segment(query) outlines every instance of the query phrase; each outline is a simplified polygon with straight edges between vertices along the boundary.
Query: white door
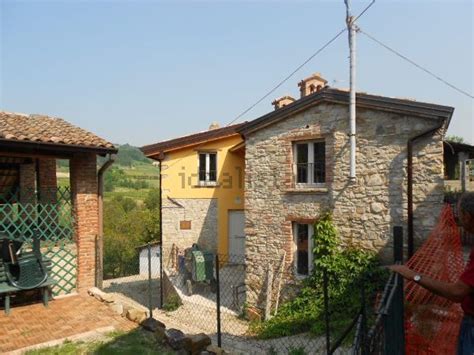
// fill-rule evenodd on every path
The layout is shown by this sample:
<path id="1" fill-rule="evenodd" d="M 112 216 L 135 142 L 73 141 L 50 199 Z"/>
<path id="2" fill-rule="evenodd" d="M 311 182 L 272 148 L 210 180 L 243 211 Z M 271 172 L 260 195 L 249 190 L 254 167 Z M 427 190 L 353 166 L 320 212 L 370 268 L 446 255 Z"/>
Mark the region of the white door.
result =
<path id="1" fill-rule="evenodd" d="M 245 222 L 245 216 L 244 211 L 229 211 L 229 253 L 231 257 L 235 255 L 235 262 L 244 263 L 245 259 L 245 234 L 244 230 Z"/>

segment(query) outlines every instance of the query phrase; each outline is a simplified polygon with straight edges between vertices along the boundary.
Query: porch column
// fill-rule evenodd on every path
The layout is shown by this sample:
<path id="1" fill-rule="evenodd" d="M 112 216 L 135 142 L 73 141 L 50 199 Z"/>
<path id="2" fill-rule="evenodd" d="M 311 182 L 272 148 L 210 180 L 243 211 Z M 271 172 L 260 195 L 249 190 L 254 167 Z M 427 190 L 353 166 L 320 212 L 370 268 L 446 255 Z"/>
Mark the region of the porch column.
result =
<path id="1" fill-rule="evenodd" d="M 21 164 L 19 172 L 19 183 L 20 189 L 19 194 L 20 194 L 19 198 L 21 203 L 33 203 L 35 200 L 35 192 L 36 180 L 35 163 L 29 163 L 27 164 Z"/>
<path id="2" fill-rule="evenodd" d="M 46 203 L 55 203 L 57 198 L 56 193 L 57 187 L 56 164 L 56 160 L 53 158 L 42 158 L 38 160 L 39 168 L 39 186 L 40 198 L 41 202 Z"/>
<path id="3" fill-rule="evenodd" d="M 71 186 L 73 199 L 75 223 L 76 227 L 77 259 L 77 290 L 84 293 L 89 288 L 95 286 L 95 272 L 96 260 L 95 239 L 99 232 L 98 190 L 96 158 L 95 154 L 77 154 L 70 161 Z"/>

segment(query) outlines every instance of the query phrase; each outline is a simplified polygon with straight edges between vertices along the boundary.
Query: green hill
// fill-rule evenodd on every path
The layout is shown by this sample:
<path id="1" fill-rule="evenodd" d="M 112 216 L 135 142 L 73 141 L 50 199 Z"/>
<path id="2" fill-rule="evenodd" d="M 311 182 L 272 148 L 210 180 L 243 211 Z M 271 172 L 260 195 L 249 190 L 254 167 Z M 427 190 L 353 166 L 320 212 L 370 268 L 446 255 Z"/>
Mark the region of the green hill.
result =
<path id="1" fill-rule="evenodd" d="M 117 145 L 118 151 L 116 159 L 114 163 L 107 171 L 104 177 L 104 182 L 105 198 L 109 199 L 115 196 L 128 197 L 133 199 L 139 203 L 143 202 L 148 192 L 159 187 L 159 171 L 157 167 L 153 165 L 153 161 L 149 159 L 137 148 L 128 144 Z M 57 164 L 58 178 L 59 185 L 69 185 L 69 160 L 58 160 Z M 105 162 L 106 157 L 99 157 L 98 162 L 99 167 Z"/>

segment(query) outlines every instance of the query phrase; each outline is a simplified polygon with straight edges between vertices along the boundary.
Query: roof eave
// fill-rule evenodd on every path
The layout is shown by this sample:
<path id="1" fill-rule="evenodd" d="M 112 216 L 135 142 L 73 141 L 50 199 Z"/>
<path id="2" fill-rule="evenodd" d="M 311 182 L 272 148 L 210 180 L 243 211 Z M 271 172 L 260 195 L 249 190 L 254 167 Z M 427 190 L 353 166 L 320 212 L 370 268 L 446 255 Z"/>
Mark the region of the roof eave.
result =
<path id="1" fill-rule="evenodd" d="M 43 142 L 23 141 L 7 139 L 0 138 L 0 147 L 3 146 L 11 148 L 17 150 L 22 150 L 29 151 L 33 150 L 37 153 L 44 152 L 50 154 L 59 153 L 59 155 L 67 153 L 73 154 L 74 153 L 92 153 L 97 155 L 116 154 L 118 151 L 118 149 L 114 147 L 105 147 L 87 146 L 72 144 L 57 143 Z"/>
<path id="2" fill-rule="evenodd" d="M 198 141 L 187 144 L 173 146 L 161 148 L 156 145 L 152 148 L 147 148 L 146 146 L 139 148 L 148 158 L 155 159 L 152 157 L 159 155 L 163 153 L 167 153 L 196 146 L 223 139 L 238 135 L 241 135 L 237 132 L 234 132 L 220 136 L 207 139 L 203 139 Z"/>
<path id="3" fill-rule="evenodd" d="M 446 128 L 448 127 L 454 110 L 453 107 L 431 104 L 407 100 L 357 93 L 357 106 L 364 108 L 375 109 L 394 113 L 415 115 L 415 116 L 446 121 Z M 349 93 L 338 90 L 330 89 L 325 89 L 321 91 L 305 97 L 279 109 L 262 116 L 240 127 L 237 131 L 244 136 L 261 129 L 267 126 L 278 122 L 290 116 L 307 109 L 308 108 L 324 102 L 348 105 L 349 101 Z"/>

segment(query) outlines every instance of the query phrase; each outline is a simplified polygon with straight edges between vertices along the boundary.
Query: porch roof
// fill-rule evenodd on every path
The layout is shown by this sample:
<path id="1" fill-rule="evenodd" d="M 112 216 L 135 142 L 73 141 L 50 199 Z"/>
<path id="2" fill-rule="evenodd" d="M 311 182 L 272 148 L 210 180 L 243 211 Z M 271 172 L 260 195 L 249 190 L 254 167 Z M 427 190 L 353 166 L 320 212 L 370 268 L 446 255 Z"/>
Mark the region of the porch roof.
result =
<path id="1" fill-rule="evenodd" d="M 32 115 L 0 111 L 0 148 L 3 147 L 13 150 L 33 151 L 37 153 L 46 152 L 52 153 L 57 152 L 61 153 L 88 152 L 104 155 L 108 153 L 116 153 L 117 151 L 113 144 L 94 134 L 71 124 L 62 119 L 43 115 Z"/>

